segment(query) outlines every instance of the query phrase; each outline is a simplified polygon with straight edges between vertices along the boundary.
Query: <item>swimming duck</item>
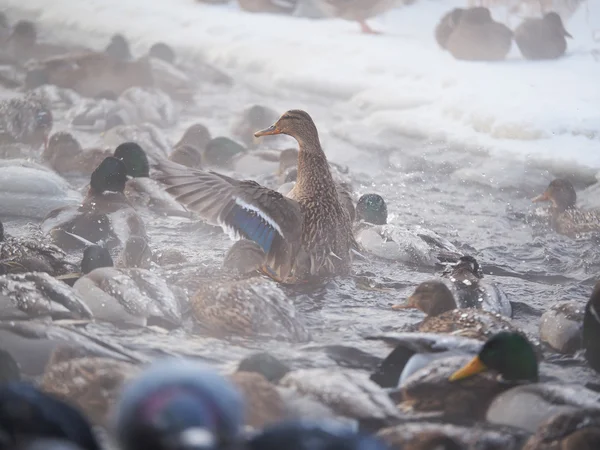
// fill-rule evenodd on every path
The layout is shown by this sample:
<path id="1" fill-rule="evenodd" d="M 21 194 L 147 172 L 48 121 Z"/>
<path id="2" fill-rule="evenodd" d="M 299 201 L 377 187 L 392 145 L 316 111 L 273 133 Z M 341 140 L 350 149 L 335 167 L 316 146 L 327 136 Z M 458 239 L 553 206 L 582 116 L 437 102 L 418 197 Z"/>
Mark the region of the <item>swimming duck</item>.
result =
<path id="1" fill-rule="evenodd" d="M 123 35 L 119 34 L 114 34 L 111 38 L 109 42 L 104 51 L 108 55 L 116 60 L 123 61 L 129 61 L 133 59 L 129 44 L 127 40 Z"/>
<path id="2" fill-rule="evenodd" d="M 508 317 L 512 317 L 512 307 L 505 293 L 494 283 L 487 283 L 482 281 L 483 275 L 479 264 L 475 258 L 469 255 L 460 257 L 457 263 L 452 267 L 446 270 L 443 275 L 447 277 L 452 283 L 455 298 L 459 308 L 472 308 L 481 309 Z"/>
<path id="3" fill-rule="evenodd" d="M 361 27 L 361 32 L 369 34 L 380 34 L 371 28 L 365 21 L 368 19 L 384 13 L 394 8 L 400 4 L 402 4 L 402 0 L 373 0 L 369 2 L 365 2 L 361 0 L 317 0 L 323 10 L 330 12 L 334 16 L 359 23 Z"/>
<path id="4" fill-rule="evenodd" d="M 594 286 L 591 296 L 585 307 L 582 336 L 583 346 L 585 350 L 585 357 L 589 364 L 595 371 L 600 372 L 600 317 L 599 313 L 600 309 L 600 282 Z"/>
<path id="5" fill-rule="evenodd" d="M 35 149 L 39 149 L 42 144 L 45 144 L 53 126 L 53 118 L 52 113 L 43 100 L 34 95 L 28 95 L 18 98 L 13 98 L 0 101 L 0 143 L 21 143 L 29 145 Z"/>
<path id="6" fill-rule="evenodd" d="M 229 378 L 243 396 L 244 400 L 245 408 L 244 414 L 245 418 L 245 424 L 259 430 L 270 424 L 278 423 L 285 415 L 285 405 L 275 386 L 262 375 L 258 373 L 239 371 L 230 375 Z"/>
<path id="7" fill-rule="evenodd" d="M 356 207 L 356 223 L 354 229 L 357 242 L 366 250 L 375 256 L 385 259 L 423 265 L 434 265 L 439 262 L 458 259 L 460 253 L 455 246 L 432 231 L 421 228 L 417 229 L 413 232 L 387 223 L 388 214 L 387 205 L 383 197 L 377 194 L 364 194 L 358 201 Z"/>
<path id="8" fill-rule="evenodd" d="M 118 268 L 112 267 L 112 261 L 107 249 L 99 246 L 91 246 L 85 249 L 82 262 L 82 271 L 86 274 L 74 283 L 73 288 L 83 299 L 92 312 L 97 320 L 126 325 L 145 326 L 150 322 L 157 321 L 167 327 L 171 328 L 180 326 L 182 322 L 182 305 L 186 303 L 185 295 L 179 290 L 168 286 L 165 281 L 148 270 L 137 268 Z"/>
<path id="9" fill-rule="evenodd" d="M 242 398 L 233 386 L 225 379 L 204 365 L 183 359 L 158 360 L 139 377 L 126 386 L 117 406 L 116 419 L 116 435 L 121 448 L 125 450 L 174 450 L 184 448 L 195 448 L 209 450 L 216 450 L 226 448 L 235 448 L 241 440 L 244 407 Z"/>
<path id="10" fill-rule="evenodd" d="M 174 200 L 170 195 L 166 194 L 156 181 L 150 178 L 150 167 L 148 159 L 145 152 L 140 145 L 134 142 L 126 142 L 119 145 L 115 150 L 114 157 L 118 159 L 124 163 L 127 169 L 127 175 L 131 178 L 127 181 L 124 192 L 129 202 L 137 207 L 145 207 L 162 214 L 184 216 L 190 216 L 189 212 L 179 203 Z"/>
<path id="11" fill-rule="evenodd" d="M 514 33 L 515 41 L 524 57 L 531 60 L 554 59 L 561 57 L 565 53 L 567 46 L 566 38 L 573 38 L 566 30 L 561 18 L 556 12 L 549 12 L 541 18 L 528 18 L 520 25 L 516 29 Z"/>
<path id="12" fill-rule="evenodd" d="M 49 139 L 47 146 L 42 155 L 42 160 L 57 172 L 61 174 L 78 175 L 90 175 L 102 162 L 107 157 L 112 155 L 109 150 L 94 149 L 84 150 L 76 139 L 68 132 L 61 131 L 53 134 Z"/>
<path id="13" fill-rule="evenodd" d="M 5 234 L 2 222 L 0 222 L 0 265 L 6 269 L 5 273 L 45 272 L 51 275 L 58 275 L 66 273 L 71 270 L 71 264 L 65 260 L 66 255 L 60 248 L 37 237 L 15 238 Z"/>
<path id="14" fill-rule="evenodd" d="M 511 49 L 513 33 L 508 27 L 492 19 L 489 9 L 482 7 L 475 7 L 456 13 L 458 23 L 447 39 L 445 47 L 456 59 L 476 61 L 482 61 L 503 60 Z"/>
<path id="15" fill-rule="evenodd" d="M 174 50 L 166 44 L 162 42 L 157 42 L 151 46 L 148 52 L 148 56 L 151 58 L 157 58 L 174 65 L 176 57 Z"/>
<path id="16" fill-rule="evenodd" d="M 457 308 L 455 300 L 453 295 L 449 288 L 442 282 L 433 280 L 424 282 L 419 284 L 412 295 L 408 298 L 406 303 L 392 306 L 395 310 L 411 308 L 415 308 L 420 310 L 428 316 L 437 316 L 446 312 Z"/>
<path id="17" fill-rule="evenodd" d="M 565 450 L 593 450 L 600 447 L 600 419 L 598 411 L 589 409 L 566 413 L 559 413 L 548 419 L 548 421 L 542 424 L 528 440 L 522 450 L 552 450 L 556 449 Z"/>
<path id="18" fill-rule="evenodd" d="M 76 445 L 83 450 L 100 450 L 101 448 L 87 419 L 75 408 L 40 390 L 30 383 L 24 382 L 12 382 L 0 386 L 0 428 L 7 447 L 16 448 L 27 441 L 37 438 L 52 438 L 63 439 Z"/>
<path id="19" fill-rule="evenodd" d="M 199 123 L 195 123 L 188 127 L 179 141 L 175 144 L 173 152 L 169 156 L 169 160 L 188 167 L 197 168 L 201 168 L 202 159 L 202 155 L 207 145 L 212 140 L 210 132 L 205 126 Z"/>
<path id="20" fill-rule="evenodd" d="M 129 203 L 124 195 L 127 179 L 127 168 L 121 160 L 113 157 L 107 157 L 94 171 L 91 176 L 90 185 L 87 196 L 79 206 L 68 206 L 54 210 L 48 214 L 41 224 L 42 231 L 47 234 L 51 234 L 52 238 L 59 247 L 73 249 L 82 248 L 82 242 L 71 235 L 75 235 L 93 243 L 104 242 L 111 248 L 122 246 L 130 235 L 145 236 L 145 228 L 143 222 Z"/>
<path id="21" fill-rule="evenodd" d="M 551 202 L 550 213 L 551 211 L 551 225 L 558 233 L 573 237 L 579 234 L 600 231 L 600 210 L 582 210 L 576 207 L 577 196 L 573 185 L 568 181 L 564 179 L 555 179 L 549 185 L 544 193 L 534 198 L 532 202 Z"/>
<path id="22" fill-rule="evenodd" d="M 435 29 L 435 38 L 438 44 L 442 49 L 446 49 L 447 42 L 450 36 L 455 29 L 458 25 L 460 21 L 461 14 L 465 11 L 463 8 L 454 8 L 454 9 L 446 13 L 440 20 L 438 24 Z"/>
<path id="23" fill-rule="evenodd" d="M 40 383 L 40 387 L 43 391 L 71 404 L 76 406 L 85 413 L 94 425 L 109 426 L 109 414 L 119 395 L 124 383 L 134 378 L 139 372 L 138 366 L 127 362 L 108 358 L 90 356 L 77 347 L 62 346 L 56 349 L 47 365 Z"/>
<path id="24" fill-rule="evenodd" d="M 238 0 L 239 7 L 246 11 L 254 13 L 267 13 L 292 14 L 299 0 L 285 0 L 281 1 L 275 0 Z"/>
<path id="25" fill-rule="evenodd" d="M 243 111 L 234 121 L 231 128 L 232 135 L 240 140 L 248 148 L 254 148 L 258 147 L 261 141 L 254 136 L 254 131 L 263 129 L 274 123 L 278 118 L 277 112 L 267 107 L 260 105 L 253 105 Z"/>
<path id="26" fill-rule="evenodd" d="M 286 112 L 272 127 L 254 133 L 257 137 L 281 134 L 286 134 L 295 138 L 300 146 L 297 183 L 287 197 L 251 181 L 239 181 L 216 173 L 190 169 L 171 163 L 162 162 L 158 164 L 166 175 L 159 179 L 170 185 L 167 189 L 179 201 L 205 218 L 209 223 L 220 226 L 234 237 L 245 237 L 258 243 L 266 254 L 264 269 L 268 275 L 278 281 L 287 282 L 301 282 L 313 277 L 319 278 L 348 273 L 351 265 L 351 250 L 357 246 L 353 236 L 349 214 L 341 202 L 324 153 L 320 145 L 317 129 L 310 116 L 305 111 L 294 110 Z"/>

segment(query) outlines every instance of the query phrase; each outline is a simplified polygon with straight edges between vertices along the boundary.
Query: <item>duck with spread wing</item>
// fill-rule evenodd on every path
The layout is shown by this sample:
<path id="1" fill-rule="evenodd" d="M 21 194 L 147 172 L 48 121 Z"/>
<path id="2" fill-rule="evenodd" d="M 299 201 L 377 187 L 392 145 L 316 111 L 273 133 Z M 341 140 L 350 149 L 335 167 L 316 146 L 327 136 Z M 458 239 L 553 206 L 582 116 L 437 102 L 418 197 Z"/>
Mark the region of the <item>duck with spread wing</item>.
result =
<path id="1" fill-rule="evenodd" d="M 324 152 L 321 147 L 317 129 L 311 117 L 304 111 L 292 110 L 283 114 L 274 125 L 255 133 L 256 137 L 285 134 L 295 138 L 299 145 L 297 184 L 286 196 L 248 180 L 240 181 L 215 172 L 197 170 L 175 164 L 169 161 L 162 161 L 158 165 L 165 175 L 159 178 L 168 185 L 167 191 L 190 210 L 197 211 L 207 222 L 220 226 L 234 239 L 246 238 L 257 243 L 265 253 L 262 271 L 273 279 L 285 283 L 296 283 L 348 273 L 352 262 L 351 252 L 356 246 L 349 213 L 341 201 Z"/>

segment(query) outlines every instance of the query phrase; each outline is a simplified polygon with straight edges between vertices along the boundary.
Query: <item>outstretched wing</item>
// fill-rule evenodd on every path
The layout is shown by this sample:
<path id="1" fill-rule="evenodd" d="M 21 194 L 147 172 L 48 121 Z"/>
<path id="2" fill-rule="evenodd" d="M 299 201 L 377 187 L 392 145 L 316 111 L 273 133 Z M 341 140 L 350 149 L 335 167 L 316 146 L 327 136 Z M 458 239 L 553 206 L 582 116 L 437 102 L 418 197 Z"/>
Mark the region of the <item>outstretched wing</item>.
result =
<path id="1" fill-rule="evenodd" d="M 267 256 L 267 265 L 276 271 L 283 278 L 289 274 L 292 264 L 301 242 L 303 218 L 299 204 L 275 191 L 264 187 L 253 181 L 241 181 L 213 172 L 193 169 L 168 161 L 161 161 L 156 167 L 164 174 L 156 178 L 169 186 L 165 189 L 190 210 L 195 211 L 209 223 L 219 226 L 235 240 L 243 238 L 256 242 L 263 250 Z"/>

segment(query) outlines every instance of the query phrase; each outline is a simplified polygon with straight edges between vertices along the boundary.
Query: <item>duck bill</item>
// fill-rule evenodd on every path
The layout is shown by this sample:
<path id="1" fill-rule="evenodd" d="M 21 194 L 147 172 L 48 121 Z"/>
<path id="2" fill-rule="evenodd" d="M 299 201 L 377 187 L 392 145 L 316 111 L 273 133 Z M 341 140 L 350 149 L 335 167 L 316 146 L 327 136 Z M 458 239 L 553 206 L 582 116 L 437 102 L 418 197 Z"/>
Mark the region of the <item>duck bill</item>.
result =
<path id="1" fill-rule="evenodd" d="M 390 308 L 393 310 L 412 309 L 419 309 L 415 306 L 416 302 L 416 298 L 414 296 L 410 296 L 405 303 L 401 304 L 394 305 Z"/>
<path id="2" fill-rule="evenodd" d="M 483 372 L 488 369 L 478 356 L 476 356 L 466 365 L 462 368 L 455 372 L 450 376 L 449 381 L 455 381 L 467 378 L 475 375 L 479 373 Z"/>
<path id="3" fill-rule="evenodd" d="M 550 198 L 547 192 L 544 192 L 544 193 L 532 199 L 532 202 L 536 203 L 539 202 L 546 202 L 550 201 Z"/>
<path id="4" fill-rule="evenodd" d="M 265 129 L 258 131 L 254 133 L 254 137 L 258 138 L 259 137 L 271 135 L 275 135 L 280 134 L 280 132 L 276 125 L 273 125 Z"/>

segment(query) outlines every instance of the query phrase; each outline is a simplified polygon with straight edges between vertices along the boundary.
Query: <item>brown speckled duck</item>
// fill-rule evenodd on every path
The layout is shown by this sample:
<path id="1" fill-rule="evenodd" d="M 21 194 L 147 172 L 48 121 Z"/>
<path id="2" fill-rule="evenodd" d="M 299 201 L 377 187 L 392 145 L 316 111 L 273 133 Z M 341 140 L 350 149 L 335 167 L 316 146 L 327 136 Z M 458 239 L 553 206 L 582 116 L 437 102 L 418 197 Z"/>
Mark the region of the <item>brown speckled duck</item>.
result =
<path id="1" fill-rule="evenodd" d="M 515 31 L 515 41 L 521 52 L 524 57 L 531 60 L 554 59 L 561 57 L 565 53 L 567 46 L 566 38 L 572 38 L 565 28 L 561 18 L 556 12 L 549 12 L 541 18 L 530 18 L 525 20 Z"/>
<path id="2" fill-rule="evenodd" d="M 171 186 L 166 189 L 189 209 L 197 212 L 212 224 L 220 226 L 233 237 L 250 239 L 257 243 L 265 253 L 263 271 L 275 280 L 287 283 L 307 281 L 313 277 L 324 278 L 349 272 L 352 260 L 351 252 L 356 245 L 353 235 L 350 217 L 340 198 L 325 155 L 321 147 L 316 126 L 310 116 L 304 111 L 292 110 L 287 112 L 271 127 L 255 133 L 256 137 L 283 134 L 294 137 L 299 142 L 298 173 L 297 183 L 286 197 L 253 181 L 241 181 L 216 173 L 190 169 L 164 161 L 158 164 L 166 175 L 160 179 Z"/>
<path id="3" fill-rule="evenodd" d="M 573 237 L 579 234 L 600 231 L 600 210 L 582 210 L 576 207 L 577 198 L 575 190 L 572 184 L 568 181 L 564 179 L 555 179 L 549 185 L 544 193 L 534 198 L 532 202 L 550 202 L 551 206 L 550 210 L 551 214 L 551 225 L 558 233 Z"/>
<path id="4" fill-rule="evenodd" d="M 457 23 L 445 42 L 445 47 L 456 59 L 476 61 L 484 61 L 503 60 L 509 52 L 511 47 L 513 34 L 509 28 L 502 24 L 493 20 L 489 9 L 482 7 L 476 7 L 453 13 Z"/>
<path id="5" fill-rule="evenodd" d="M 70 133 L 62 131 L 55 133 L 49 138 L 48 143 L 42 155 L 42 159 L 53 169 L 60 174 L 75 175 L 90 175 L 102 162 L 107 157 L 112 155 L 109 150 L 94 149 L 84 150 L 76 139 Z"/>

